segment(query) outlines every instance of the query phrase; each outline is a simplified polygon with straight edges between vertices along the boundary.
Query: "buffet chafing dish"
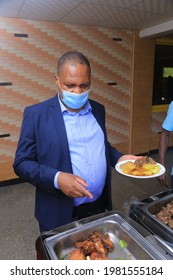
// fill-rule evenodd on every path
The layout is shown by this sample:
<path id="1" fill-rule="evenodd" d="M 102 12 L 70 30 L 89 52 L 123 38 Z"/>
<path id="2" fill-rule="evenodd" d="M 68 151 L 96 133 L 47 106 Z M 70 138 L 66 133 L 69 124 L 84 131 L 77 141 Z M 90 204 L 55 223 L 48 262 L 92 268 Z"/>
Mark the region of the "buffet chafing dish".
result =
<path id="1" fill-rule="evenodd" d="M 120 259 L 128 260 L 135 259 L 141 260 L 146 259 L 146 260 L 159 259 L 168 259 L 165 255 L 165 251 L 156 243 L 157 247 L 145 238 L 149 235 L 148 231 L 147 231 L 133 220 L 132 219 L 117 211 L 112 211 L 110 212 L 105 212 L 105 213 L 90 217 L 71 223 L 48 232 L 44 232 L 41 237 L 42 243 L 46 254 L 48 259 L 56 260 L 69 259 L 70 251 L 74 249 L 75 242 L 81 241 L 87 238 L 92 233 L 95 231 L 100 231 L 103 233 L 108 233 L 115 246 L 114 251 L 108 254 L 108 258 L 113 260 Z M 128 246 L 124 249 L 120 248 L 119 243 L 120 240 L 124 240 Z"/>
<path id="2" fill-rule="evenodd" d="M 170 190 L 163 192 L 161 192 L 151 196 L 150 197 L 140 201 L 136 201 L 130 205 L 129 216 L 135 221 L 137 222 L 144 227 L 150 232 L 158 237 L 161 238 L 162 243 L 166 245 L 170 245 L 171 254 L 173 255 L 173 229 L 159 220 L 156 216 L 156 214 L 160 212 L 162 209 L 162 207 L 164 207 L 173 200 L 173 191 L 171 188 Z M 168 250 L 169 252 L 169 247 Z"/>

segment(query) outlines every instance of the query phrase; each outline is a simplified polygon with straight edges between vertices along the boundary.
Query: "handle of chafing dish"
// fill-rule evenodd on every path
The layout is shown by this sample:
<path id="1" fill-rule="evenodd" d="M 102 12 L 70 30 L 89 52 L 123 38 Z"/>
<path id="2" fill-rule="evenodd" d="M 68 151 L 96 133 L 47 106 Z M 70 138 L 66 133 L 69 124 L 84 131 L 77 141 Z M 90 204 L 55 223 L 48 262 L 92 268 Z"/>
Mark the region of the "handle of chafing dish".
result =
<path id="1" fill-rule="evenodd" d="M 150 199 L 154 200 L 153 201 L 161 198 L 166 196 L 167 195 L 168 195 L 173 192 L 172 188 L 171 190 L 170 188 L 169 190 L 162 192 L 157 193 L 151 196 L 150 195 Z"/>
<path id="2" fill-rule="evenodd" d="M 166 251 L 173 256 L 173 244 L 169 242 L 167 242 L 158 236 L 156 235 L 154 235 L 155 239 L 159 242 L 159 244 L 163 246 Z"/>

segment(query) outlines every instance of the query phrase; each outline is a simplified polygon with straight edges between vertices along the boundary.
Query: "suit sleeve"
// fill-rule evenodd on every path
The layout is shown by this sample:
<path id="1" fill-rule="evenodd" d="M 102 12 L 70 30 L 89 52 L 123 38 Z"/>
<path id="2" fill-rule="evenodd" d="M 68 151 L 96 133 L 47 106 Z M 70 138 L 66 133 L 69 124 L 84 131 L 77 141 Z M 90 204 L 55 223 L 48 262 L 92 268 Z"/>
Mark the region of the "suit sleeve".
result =
<path id="1" fill-rule="evenodd" d="M 111 145 L 108 141 L 108 146 L 110 158 L 111 166 L 114 167 L 115 167 L 116 164 L 118 160 L 123 154 L 124 153 L 122 153 L 112 146 Z"/>
<path id="2" fill-rule="evenodd" d="M 14 170 L 17 175 L 22 179 L 40 188 L 51 191 L 56 191 L 54 188 L 54 176 L 58 170 L 43 164 L 39 164 L 37 158 L 37 149 L 36 134 L 32 114 L 29 108 L 25 108 L 24 114 L 19 140 L 17 148 L 13 165 Z"/>

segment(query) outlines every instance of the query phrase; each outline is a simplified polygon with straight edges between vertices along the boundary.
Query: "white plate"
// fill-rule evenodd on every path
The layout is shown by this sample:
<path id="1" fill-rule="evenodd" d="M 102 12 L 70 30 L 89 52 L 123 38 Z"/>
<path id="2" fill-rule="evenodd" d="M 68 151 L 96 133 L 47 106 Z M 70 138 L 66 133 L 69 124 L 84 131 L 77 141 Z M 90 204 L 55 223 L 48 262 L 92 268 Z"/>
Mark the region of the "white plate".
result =
<path id="1" fill-rule="evenodd" d="M 144 179 L 153 178 L 158 177 L 165 173 L 165 167 L 162 165 L 158 163 L 156 163 L 159 167 L 160 165 L 160 171 L 156 174 L 151 175 L 147 176 L 136 176 L 128 174 L 123 173 L 120 167 L 123 164 L 127 162 L 133 162 L 136 160 L 125 160 L 123 161 L 122 161 L 116 164 L 115 167 L 116 171 L 123 175 L 130 177 Z"/>

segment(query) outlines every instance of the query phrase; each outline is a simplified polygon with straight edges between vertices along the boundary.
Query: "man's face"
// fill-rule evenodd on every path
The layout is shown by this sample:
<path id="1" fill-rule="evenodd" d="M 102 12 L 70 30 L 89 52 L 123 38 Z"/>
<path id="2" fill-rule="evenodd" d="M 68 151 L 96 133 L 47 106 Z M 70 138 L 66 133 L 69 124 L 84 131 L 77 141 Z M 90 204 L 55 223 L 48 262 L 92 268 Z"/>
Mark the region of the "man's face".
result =
<path id="1" fill-rule="evenodd" d="M 82 93 L 90 88 L 90 79 L 89 70 L 87 66 L 87 65 L 80 64 L 76 64 L 66 63 L 62 69 L 60 74 L 58 75 L 56 83 L 59 89 L 60 96 L 62 99 L 62 93 L 61 88 L 66 91 L 70 91 L 69 92 L 78 94 Z"/>

